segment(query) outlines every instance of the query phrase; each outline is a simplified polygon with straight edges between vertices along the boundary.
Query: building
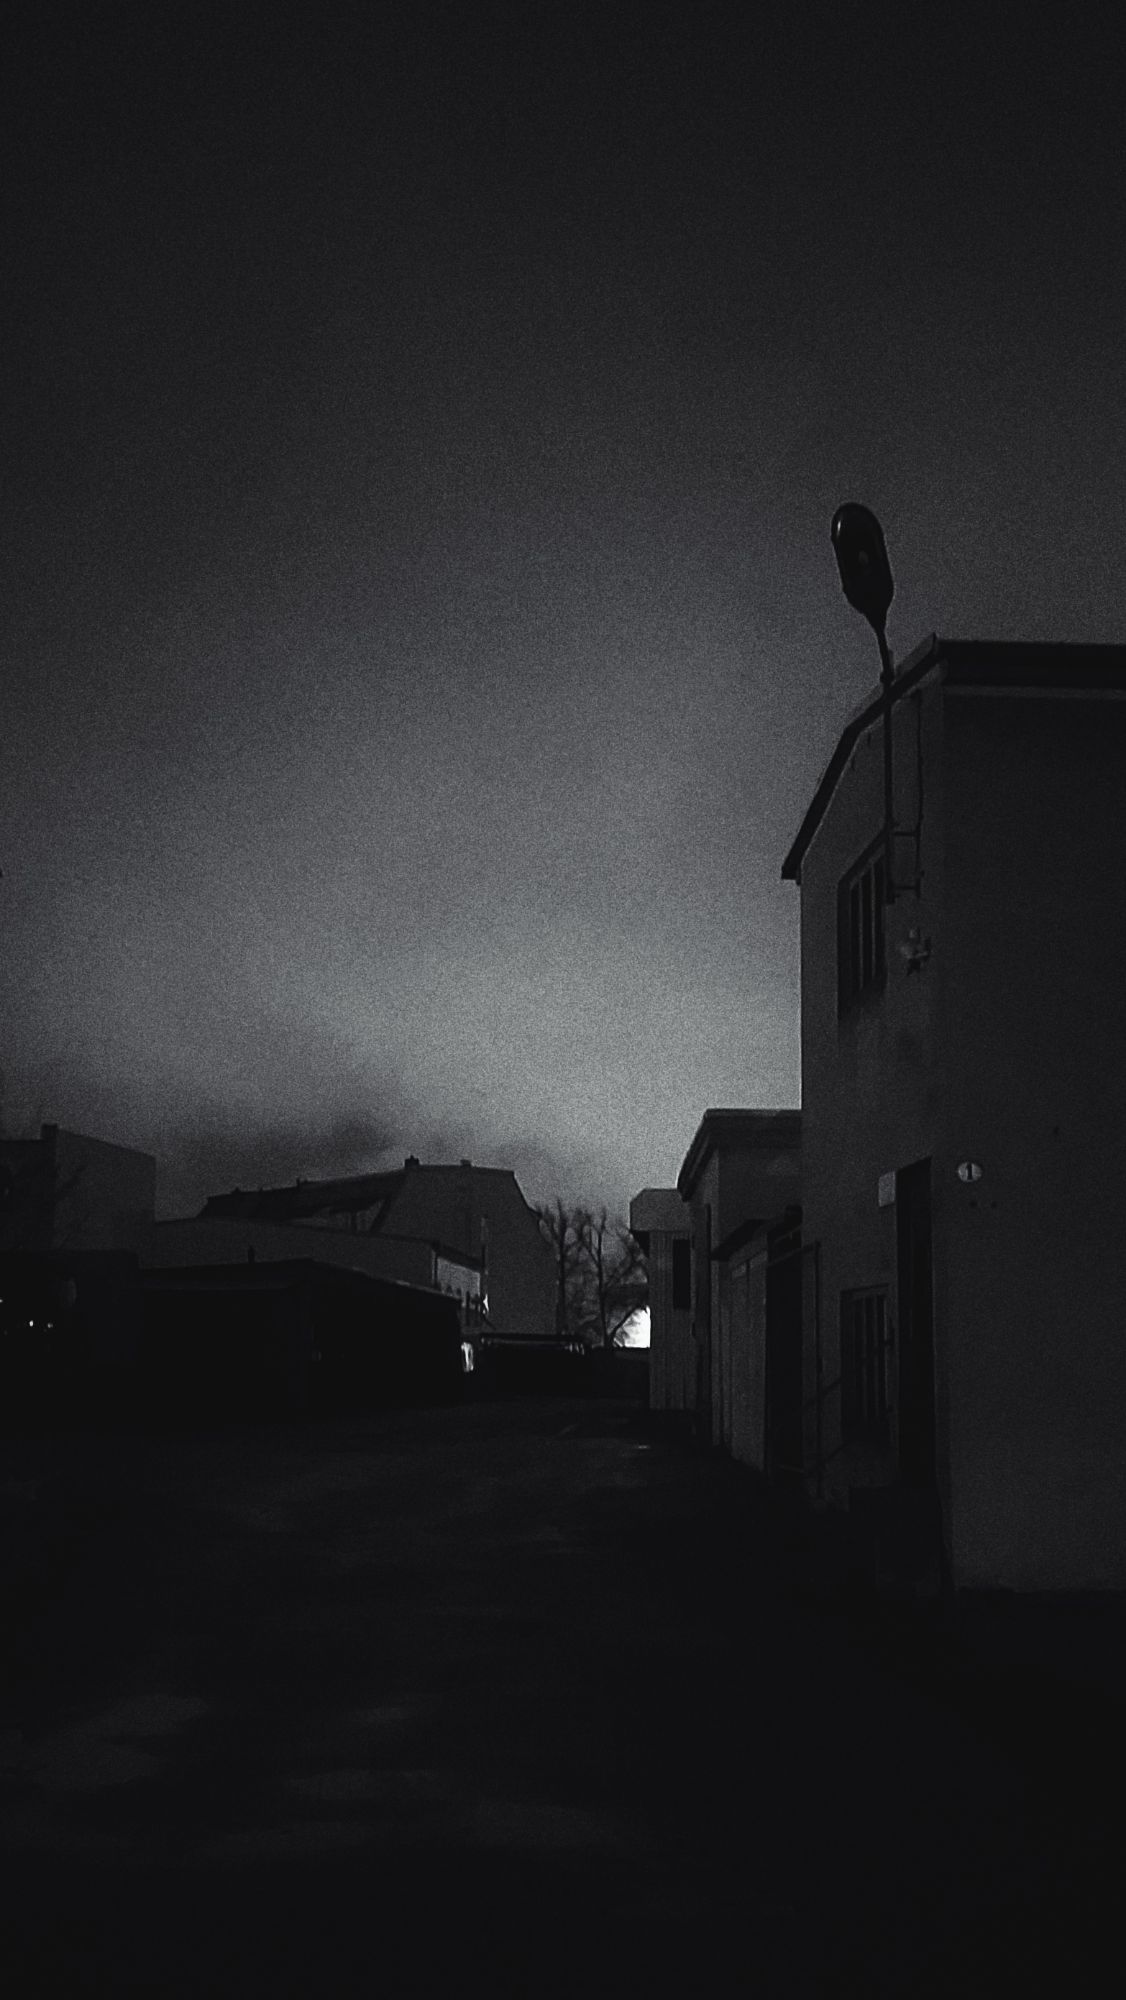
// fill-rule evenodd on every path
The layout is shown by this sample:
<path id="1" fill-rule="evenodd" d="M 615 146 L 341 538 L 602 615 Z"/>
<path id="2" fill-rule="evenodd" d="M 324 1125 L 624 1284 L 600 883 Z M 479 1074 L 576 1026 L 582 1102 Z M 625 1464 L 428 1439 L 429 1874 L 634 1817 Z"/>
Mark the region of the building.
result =
<path id="1" fill-rule="evenodd" d="M 310 1258 L 291 1260 L 144 1270 L 137 1275 L 142 1311 L 140 1331 L 121 1381 L 145 1403 L 184 1418 L 235 1412 L 257 1415 L 408 1402 L 460 1402 L 464 1375 L 461 1319 L 454 1299 Z"/>
<path id="2" fill-rule="evenodd" d="M 317 1256 L 420 1282 L 464 1290 L 476 1268 L 485 1312 L 496 1334 L 553 1338 L 556 1310 L 554 1261 L 535 1212 L 526 1201 L 511 1170 L 476 1166 L 466 1159 L 455 1165 L 426 1165 L 408 1155 L 401 1170 L 322 1182 L 298 1181 L 292 1186 L 254 1191 L 235 1190 L 207 1201 L 197 1225 L 236 1224 L 245 1236 L 249 1225 L 283 1227 L 291 1243 L 295 1232 L 320 1231 Z M 430 1276 L 417 1276 L 418 1257 L 429 1258 Z M 297 1254 L 271 1246 L 269 1255 Z"/>
<path id="3" fill-rule="evenodd" d="M 22 1140 L 0 1139 L 0 1250 L 40 1254 L 134 1250 L 151 1225 L 155 1214 L 156 1158 L 140 1151 L 70 1131 L 52 1123 L 44 1123 L 38 1139 Z"/>
<path id="4" fill-rule="evenodd" d="M 270 1263 L 307 1259 L 312 1251 L 320 1264 L 445 1294 L 457 1299 L 466 1326 L 481 1321 L 484 1279 L 481 1259 L 434 1240 L 388 1236 L 354 1235 L 348 1230 L 321 1228 L 311 1242 L 311 1228 L 300 1220 L 290 1222 L 214 1216 L 157 1221 L 142 1244 L 141 1256 L 145 1269 L 156 1270 L 192 1265 Z"/>
<path id="5" fill-rule="evenodd" d="M 801 1188 L 801 1113 L 794 1110 L 709 1109 L 704 1115 L 679 1173 L 677 1189 L 690 1214 L 692 1249 L 692 1326 L 696 1360 L 695 1406 L 698 1432 L 705 1441 L 726 1447 L 740 1460 L 765 1468 L 767 1459 L 768 1407 L 765 1258 L 778 1232 L 796 1227 Z M 778 1355 L 772 1370 L 776 1410 L 786 1382 L 797 1376 L 800 1402 L 799 1332 L 791 1317 L 784 1328 L 776 1308 L 771 1325 L 770 1351 L 788 1339 L 792 1366 L 780 1372 Z"/>
<path id="6" fill-rule="evenodd" d="M 722 1413 L 717 1439 L 737 1459 L 770 1477 L 776 1484 L 799 1484 L 803 1475 L 803 1325 L 813 1302 L 813 1271 L 802 1236 L 802 1212 L 797 1200 L 789 1200 L 772 1221 L 752 1215 L 713 1252 L 715 1293 L 718 1304 Z"/>
<path id="7" fill-rule="evenodd" d="M 668 1415 L 689 1415 L 696 1406 L 696 1352 L 692 1329 L 692 1270 L 691 1213 L 675 1189 L 649 1188 L 634 1197 L 630 1205 L 630 1229 L 646 1257 L 649 1287 L 650 1331 L 649 1358 L 649 1406 L 652 1411 Z"/>
<path id="8" fill-rule="evenodd" d="M 819 1309 L 806 1315 L 806 1460 L 816 1492 L 871 1519 L 879 1556 L 926 1577 L 939 1562 L 953 1585 L 1076 1588 L 1126 1585 L 1126 939 L 1119 886 L 1126 875 L 1126 647 L 1000 644 L 929 639 L 895 673 L 887 710 L 893 752 L 892 839 L 884 843 L 883 700 L 877 690 L 846 724 L 782 869 L 801 888 L 802 1194 L 804 1238 L 817 1263 Z M 888 844 L 894 900 L 885 901 Z"/>

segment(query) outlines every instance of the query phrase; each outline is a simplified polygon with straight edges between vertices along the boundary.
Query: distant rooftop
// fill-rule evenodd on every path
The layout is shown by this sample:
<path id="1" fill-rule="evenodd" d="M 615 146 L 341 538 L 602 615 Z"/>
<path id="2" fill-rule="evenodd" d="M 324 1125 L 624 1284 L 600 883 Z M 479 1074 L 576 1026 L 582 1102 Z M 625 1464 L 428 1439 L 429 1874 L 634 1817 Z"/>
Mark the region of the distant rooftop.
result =
<path id="1" fill-rule="evenodd" d="M 470 1160 L 423 1165 L 416 1156 L 409 1155 L 401 1169 L 317 1181 L 300 1179 L 291 1185 L 253 1190 L 236 1189 L 209 1198 L 200 1212 L 201 1219 L 233 1218 L 291 1222 L 318 1215 L 352 1215 L 376 1209 L 371 1226 L 375 1234 L 409 1174 L 457 1175 L 463 1172 L 513 1178 L 512 1169 L 474 1166 Z"/>
<path id="2" fill-rule="evenodd" d="M 385 1212 L 406 1177 L 406 1168 L 395 1171 L 320 1181 L 297 1181 L 292 1185 L 254 1190 L 235 1189 L 227 1193 L 210 1197 L 200 1212 L 201 1217 L 208 1219 L 225 1217 L 277 1221 L 292 1221 L 319 1214 L 353 1214 L 378 1206 Z"/>

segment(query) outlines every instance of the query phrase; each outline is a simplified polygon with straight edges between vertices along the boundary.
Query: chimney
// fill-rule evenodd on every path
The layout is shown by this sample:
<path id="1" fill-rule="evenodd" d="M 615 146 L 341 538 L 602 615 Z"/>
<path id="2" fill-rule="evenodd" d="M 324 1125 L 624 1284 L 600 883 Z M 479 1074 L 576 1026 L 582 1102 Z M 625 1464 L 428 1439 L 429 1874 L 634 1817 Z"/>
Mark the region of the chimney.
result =
<path id="1" fill-rule="evenodd" d="M 412 1154 L 405 1157 L 404 1165 L 405 1169 L 409 1169 L 420 1165 L 420 1161 L 418 1156 Z"/>

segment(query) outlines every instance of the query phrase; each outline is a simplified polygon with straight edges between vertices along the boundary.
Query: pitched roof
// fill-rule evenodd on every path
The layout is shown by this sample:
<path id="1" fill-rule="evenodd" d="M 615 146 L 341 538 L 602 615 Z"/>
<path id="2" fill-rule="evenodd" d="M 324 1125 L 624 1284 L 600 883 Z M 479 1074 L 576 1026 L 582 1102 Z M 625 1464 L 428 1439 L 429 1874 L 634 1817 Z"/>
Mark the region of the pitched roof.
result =
<path id="1" fill-rule="evenodd" d="M 292 1186 L 252 1191 L 236 1190 L 209 1198 L 200 1212 L 201 1219 L 230 1218 L 285 1222 L 321 1214 L 354 1214 L 379 1205 L 380 1213 L 375 1219 L 375 1228 L 406 1179 L 406 1168 L 391 1172 L 348 1177 L 323 1181 L 298 1181 Z"/>
<path id="2" fill-rule="evenodd" d="M 946 640 L 932 634 L 911 652 L 895 672 L 891 688 L 892 706 L 934 672 L 949 686 L 993 688 L 1028 693 L 1058 691 L 1096 695 L 1111 690 L 1126 691 L 1126 645 Z M 796 836 L 782 864 L 782 879 L 800 883 L 801 863 L 823 817 L 859 737 L 881 717 L 884 693 L 877 687 L 850 716 L 817 785 Z"/>
<path id="3" fill-rule="evenodd" d="M 379 1233 L 408 1175 L 457 1177 L 462 1174 L 512 1180 L 529 1210 L 512 1169 L 477 1166 L 471 1162 L 422 1164 L 412 1157 L 402 1169 L 316 1181 L 300 1180 L 289 1186 L 251 1190 L 236 1189 L 209 1198 L 200 1212 L 200 1219 L 232 1218 L 257 1221 L 290 1222 L 320 1215 L 352 1215 L 376 1208 L 370 1227 L 373 1233 Z"/>

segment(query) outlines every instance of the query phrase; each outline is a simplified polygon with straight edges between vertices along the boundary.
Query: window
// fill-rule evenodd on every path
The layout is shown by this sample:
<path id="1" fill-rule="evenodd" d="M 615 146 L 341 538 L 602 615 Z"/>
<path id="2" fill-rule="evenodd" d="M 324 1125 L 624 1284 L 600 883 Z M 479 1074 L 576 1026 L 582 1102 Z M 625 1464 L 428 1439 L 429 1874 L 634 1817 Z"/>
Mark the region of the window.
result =
<path id="1" fill-rule="evenodd" d="M 870 849 L 842 880 L 838 889 L 838 1013 L 843 1014 L 864 995 L 883 987 L 886 970 L 885 939 L 885 868 L 882 841 L 877 849 Z"/>
<path id="2" fill-rule="evenodd" d="M 672 1247 L 672 1305 L 674 1310 L 691 1310 L 691 1244 L 688 1238 L 675 1238 Z"/>
<path id="3" fill-rule="evenodd" d="M 888 1389 L 888 1334 L 887 1293 L 882 1288 L 844 1292 L 841 1297 L 841 1351 L 842 1435 L 845 1441 L 886 1442 L 888 1433 L 889 1394 Z"/>

